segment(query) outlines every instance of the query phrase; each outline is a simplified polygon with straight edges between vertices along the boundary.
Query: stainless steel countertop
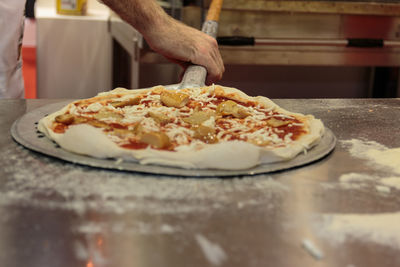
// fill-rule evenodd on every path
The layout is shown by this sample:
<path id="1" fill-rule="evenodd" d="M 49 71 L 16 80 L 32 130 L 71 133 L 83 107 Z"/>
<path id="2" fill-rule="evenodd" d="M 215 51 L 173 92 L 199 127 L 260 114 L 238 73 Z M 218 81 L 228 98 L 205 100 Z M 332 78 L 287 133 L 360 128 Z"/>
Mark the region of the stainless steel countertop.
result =
<path id="1" fill-rule="evenodd" d="M 384 151 L 399 147 L 400 99 L 316 99 L 312 100 L 275 100 L 278 104 L 290 110 L 312 114 L 321 119 L 336 135 L 338 142 L 336 149 L 324 159 L 307 166 L 273 174 L 225 179 L 198 179 L 165 177 L 96 169 L 67 163 L 26 150 L 14 142 L 9 133 L 12 123 L 22 114 L 42 105 L 52 103 L 58 100 L 0 100 L 0 266 L 22 266 L 247 266 L 400 266 L 400 222 L 400 187 L 384 185 L 382 178 L 400 179 L 400 174 L 386 165 L 365 157 L 365 150 Z"/>

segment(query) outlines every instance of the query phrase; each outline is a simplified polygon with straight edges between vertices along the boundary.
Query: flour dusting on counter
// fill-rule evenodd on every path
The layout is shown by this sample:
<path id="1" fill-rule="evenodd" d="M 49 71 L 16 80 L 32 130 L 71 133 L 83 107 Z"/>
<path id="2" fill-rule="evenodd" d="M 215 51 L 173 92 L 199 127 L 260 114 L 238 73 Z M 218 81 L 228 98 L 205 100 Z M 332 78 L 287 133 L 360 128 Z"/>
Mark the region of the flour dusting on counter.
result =
<path id="1" fill-rule="evenodd" d="M 202 235 L 201 234 L 197 234 L 196 233 L 195 238 L 202 250 L 204 254 L 208 261 L 209 261 L 214 265 L 221 265 L 227 258 L 227 256 L 224 250 L 217 244 L 212 242 Z"/>
<path id="2" fill-rule="evenodd" d="M 150 234 L 174 234 L 181 231 L 181 227 L 167 224 L 148 223 L 141 221 L 126 221 L 104 222 L 100 222 L 88 221 L 78 225 L 74 230 L 74 232 L 94 235 L 103 233 L 124 234 L 126 235 L 131 234 L 147 235 Z"/>
<path id="3" fill-rule="evenodd" d="M 382 151 L 381 150 L 371 149 L 366 152 L 366 156 L 370 159 L 381 165 L 389 168 L 395 172 L 395 173 L 400 174 L 400 148 L 395 148 L 391 149 L 387 149 Z"/>
<path id="4" fill-rule="evenodd" d="M 349 151 L 352 156 L 359 158 L 367 159 L 376 165 L 383 167 L 397 174 L 400 174 L 400 148 L 392 148 L 390 149 L 385 146 L 374 141 L 368 141 L 356 139 L 341 141 L 342 144 L 349 148 Z"/>
<path id="5" fill-rule="evenodd" d="M 314 242 L 309 239 L 306 238 L 302 240 L 302 245 L 305 250 L 313 257 L 317 260 L 320 260 L 324 258 L 324 254 L 314 243 Z"/>
<path id="6" fill-rule="evenodd" d="M 339 180 L 341 183 L 350 183 L 365 182 L 373 180 L 374 178 L 366 174 L 356 173 L 349 173 L 342 175 L 339 179 Z"/>
<path id="7" fill-rule="evenodd" d="M 229 204 L 236 206 L 245 203 L 253 205 L 261 205 L 281 202 L 280 200 L 290 193 L 289 187 L 265 175 L 255 177 L 226 179 L 190 178 L 175 178 L 152 175 L 145 175 L 128 172 L 108 171 L 56 161 L 50 158 L 35 154 L 21 147 L 11 147 L 9 152 L 6 148 L 0 152 L 0 159 L 4 166 L 3 172 L 8 174 L 0 190 L 0 205 L 19 204 L 54 209 L 68 209 L 81 213 L 91 210 L 121 214 L 130 210 L 141 211 L 149 213 L 173 213 L 208 212 L 210 208 L 217 209 L 225 207 Z M 249 192 L 245 195 L 239 192 Z"/>
<path id="8" fill-rule="evenodd" d="M 355 189 L 355 190 L 367 187 L 370 182 L 375 180 L 375 178 L 367 174 L 359 173 L 347 173 L 340 176 L 339 179 L 340 184 L 341 188 L 346 189 Z"/>
<path id="9" fill-rule="evenodd" d="M 382 212 L 381 208 L 370 213 L 366 209 L 364 213 L 327 213 L 320 215 L 316 215 L 317 219 L 314 229 L 318 236 L 339 247 L 349 242 L 372 243 L 400 250 L 400 213 L 397 205 L 391 201 L 396 199 L 400 189 L 400 150 L 397 148 L 390 149 L 374 141 L 352 139 L 340 142 L 349 152 L 352 157 L 366 161 L 367 169 L 363 168 L 359 173 L 357 168 L 352 172 L 343 173 L 338 178 L 337 183 L 327 184 L 326 189 L 335 189 L 356 190 L 360 193 L 367 194 L 371 197 L 371 201 L 386 203 L 393 205 L 391 209 L 385 213 L 376 213 L 377 211 Z"/>
<path id="10" fill-rule="evenodd" d="M 375 187 L 376 189 L 379 193 L 388 194 L 391 192 L 391 188 L 387 186 L 377 185 Z"/>
<path id="11" fill-rule="evenodd" d="M 373 176 L 363 173 L 353 173 L 355 172 L 344 174 L 339 177 L 340 185 L 345 188 L 349 188 L 364 187 L 371 183 L 375 183 L 376 190 L 381 193 L 390 193 L 392 189 L 400 190 L 400 176 L 396 176 L 400 174 L 400 148 L 394 148 L 390 149 L 385 146 L 374 141 L 370 141 L 355 139 L 340 141 L 349 151 L 352 156 L 357 158 L 364 159 L 372 163 L 372 167 L 377 168 L 381 173 L 376 174 Z M 387 173 L 394 175 L 388 177 Z"/>
<path id="12" fill-rule="evenodd" d="M 386 186 L 391 187 L 395 189 L 400 190 L 400 177 L 389 177 L 381 179 L 380 178 L 380 183 Z"/>
<path id="13" fill-rule="evenodd" d="M 392 189 L 400 190 L 400 177 L 392 176 L 394 177 L 389 177 L 371 176 L 367 174 L 361 173 L 347 173 L 339 176 L 339 184 L 340 188 L 347 189 L 353 189 L 357 190 L 358 189 L 367 188 L 371 186 L 375 186 L 376 191 L 383 193 L 390 193 Z M 330 189 L 335 188 L 335 185 L 324 184 L 324 188 Z"/>
<path id="14" fill-rule="evenodd" d="M 347 147 L 351 155 L 355 157 L 361 158 L 365 158 L 366 156 L 366 152 L 370 150 L 376 150 L 383 151 L 387 149 L 387 147 L 374 141 L 363 140 L 357 139 L 352 139 L 348 140 L 341 140 L 340 143 Z"/>
<path id="15" fill-rule="evenodd" d="M 332 243 L 339 245 L 347 240 L 356 240 L 364 242 L 372 242 L 381 245 L 390 246 L 397 249 L 400 249 L 400 212 L 393 213 L 363 214 L 329 214 L 323 215 L 320 221 L 316 225 L 315 230 L 318 234 L 318 235 Z"/>

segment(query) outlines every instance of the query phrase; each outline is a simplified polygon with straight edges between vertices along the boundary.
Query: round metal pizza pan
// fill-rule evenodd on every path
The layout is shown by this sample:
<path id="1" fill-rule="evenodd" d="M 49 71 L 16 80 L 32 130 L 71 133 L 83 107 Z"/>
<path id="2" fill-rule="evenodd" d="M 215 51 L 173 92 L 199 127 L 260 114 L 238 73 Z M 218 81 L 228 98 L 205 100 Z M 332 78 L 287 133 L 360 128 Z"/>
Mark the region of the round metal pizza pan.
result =
<path id="1" fill-rule="evenodd" d="M 101 168 L 144 173 L 158 175 L 184 176 L 195 177 L 222 177 L 252 175 L 281 171 L 309 164 L 322 158 L 329 154 L 334 149 L 336 142 L 336 138 L 330 129 L 326 129 L 325 133 L 318 145 L 309 150 L 305 153 L 300 154 L 292 160 L 270 164 L 266 164 L 243 170 L 190 169 L 186 169 L 154 165 L 142 165 L 137 162 L 119 161 L 115 159 L 99 159 L 72 153 L 60 148 L 57 144 L 50 140 L 41 133 L 37 131 L 37 122 L 45 116 L 60 109 L 71 101 L 57 103 L 44 106 L 27 113 L 13 123 L 11 130 L 13 139 L 23 146 L 34 151 L 72 163 Z"/>

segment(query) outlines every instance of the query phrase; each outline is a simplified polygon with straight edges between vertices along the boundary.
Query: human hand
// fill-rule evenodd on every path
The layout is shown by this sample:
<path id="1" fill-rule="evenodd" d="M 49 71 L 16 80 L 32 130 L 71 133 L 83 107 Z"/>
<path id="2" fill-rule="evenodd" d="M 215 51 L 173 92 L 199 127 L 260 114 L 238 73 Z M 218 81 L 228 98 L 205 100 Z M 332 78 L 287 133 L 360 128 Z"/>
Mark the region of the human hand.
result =
<path id="1" fill-rule="evenodd" d="M 212 37 L 200 31 L 185 25 L 171 18 L 167 18 L 167 22 L 145 32 L 144 37 L 153 50 L 163 55 L 170 60 L 180 65 L 185 69 L 190 65 L 193 64 L 204 66 L 207 70 L 207 75 L 206 84 L 209 85 L 218 81 L 221 79 L 224 71 L 224 66 L 218 47 L 216 40 Z"/>
<path id="2" fill-rule="evenodd" d="M 205 67 L 207 71 L 206 85 L 216 82 L 221 79 L 224 71 L 224 67 L 222 59 L 218 49 L 218 45 L 215 39 L 200 31 L 190 27 L 174 19 L 165 13 L 165 12 L 155 0 L 102 0 L 106 4 L 126 21 L 138 30 L 143 36 L 152 49 L 185 68 L 192 64 L 200 65 Z"/>

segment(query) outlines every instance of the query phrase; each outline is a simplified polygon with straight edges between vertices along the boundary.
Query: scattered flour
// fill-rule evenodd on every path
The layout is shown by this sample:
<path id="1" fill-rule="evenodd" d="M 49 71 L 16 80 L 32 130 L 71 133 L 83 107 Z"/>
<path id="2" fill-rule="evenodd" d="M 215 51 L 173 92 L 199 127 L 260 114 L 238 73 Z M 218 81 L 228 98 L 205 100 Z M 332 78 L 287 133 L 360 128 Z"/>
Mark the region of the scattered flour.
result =
<path id="1" fill-rule="evenodd" d="M 317 220 L 318 222 L 315 229 L 320 236 L 335 244 L 339 244 L 349 239 L 359 240 L 363 242 L 372 242 L 381 245 L 390 246 L 397 249 L 400 249 L 400 212 L 394 213 L 368 214 L 327 214 L 322 216 L 321 220 Z"/>
<path id="2" fill-rule="evenodd" d="M 374 141 L 368 141 L 356 139 L 352 139 L 350 140 L 342 141 L 342 144 L 347 147 L 351 155 L 355 157 L 368 160 L 370 162 L 381 171 L 395 175 L 400 175 L 400 148 L 396 148 L 390 149 Z M 400 176 L 392 176 L 385 178 L 382 173 L 375 176 L 371 176 L 367 174 L 357 173 L 350 173 L 342 175 L 339 180 L 343 188 L 350 188 L 363 187 L 372 182 L 376 183 L 376 191 L 383 193 L 390 193 L 391 189 L 392 188 L 400 190 Z"/>
<path id="3" fill-rule="evenodd" d="M 382 193 L 389 194 L 391 191 L 390 187 L 380 185 L 376 185 L 375 187 L 378 192 Z"/>
<path id="4" fill-rule="evenodd" d="M 320 260 L 324 258 L 324 253 L 309 239 L 303 239 L 302 242 L 302 247 L 313 257 L 318 260 Z"/>
<path id="5" fill-rule="evenodd" d="M 365 158 L 365 155 L 367 151 L 372 150 L 376 150 L 383 151 L 389 148 L 387 148 L 387 147 L 374 141 L 370 141 L 357 139 L 353 139 L 349 140 L 344 140 L 340 141 L 340 143 L 347 147 L 349 151 L 352 156 L 357 157 Z"/>
<path id="6" fill-rule="evenodd" d="M 349 147 L 349 151 L 352 156 L 359 158 L 363 158 L 368 160 L 378 166 L 383 167 L 397 174 L 400 174 L 400 148 L 394 148 L 390 149 L 385 146 L 374 141 L 368 141 L 356 139 L 350 139 L 352 140 L 341 141 L 342 144 Z"/>
<path id="7" fill-rule="evenodd" d="M 163 224 L 159 225 L 155 223 L 148 223 L 141 221 L 131 221 L 123 222 L 119 221 L 113 222 L 97 222 L 89 221 L 80 224 L 75 227 L 74 232 L 93 235 L 106 233 L 119 234 L 130 235 L 128 234 L 137 235 L 162 234 L 173 234 L 181 231 L 180 226 L 174 226 L 167 224 Z"/>
<path id="8" fill-rule="evenodd" d="M 224 250 L 217 244 L 212 242 L 202 235 L 201 234 L 197 234 L 196 233 L 195 238 L 202 250 L 204 254 L 208 261 L 214 265 L 221 265 L 227 258 L 227 256 Z"/>
<path id="9" fill-rule="evenodd" d="M 339 179 L 340 184 L 341 188 L 346 189 L 359 189 L 367 187 L 370 182 L 374 180 L 374 177 L 370 176 L 366 174 L 356 173 L 348 173 L 340 176 Z"/>
<path id="10" fill-rule="evenodd" d="M 357 183 L 370 181 L 375 179 L 374 178 L 370 176 L 365 174 L 355 173 L 349 173 L 342 175 L 339 179 L 339 181 L 342 183 Z"/>
<path id="11" fill-rule="evenodd" d="M 400 250 L 400 212 L 392 213 L 366 214 L 327 214 L 318 216 L 317 222 L 315 230 L 320 236 L 335 244 L 340 244 L 349 240 L 359 240 L 362 242 L 370 242 L 385 246 L 389 246 Z M 339 178 L 339 184 L 340 188 L 350 189 L 373 188 L 379 193 L 387 194 L 392 193 L 392 189 L 396 190 L 400 190 L 400 154 L 400 148 L 396 148 L 390 149 L 374 141 L 369 141 L 354 139 L 341 142 L 348 150 L 353 157 L 367 160 L 369 165 L 376 170 L 372 174 L 351 172 L 343 174 Z"/>
<path id="12" fill-rule="evenodd" d="M 391 187 L 400 190 L 400 177 L 387 177 L 389 178 L 384 178 L 379 181 L 380 183 L 389 187 Z"/>
<path id="13" fill-rule="evenodd" d="M 85 242 L 80 241 L 76 240 L 73 245 L 74 252 L 76 259 L 88 262 L 85 266 L 89 267 L 90 266 L 102 267 L 111 266 L 108 258 L 105 254 L 103 249 L 101 249 L 102 244 L 100 239 L 98 237 L 90 235 L 85 235 Z"/>
<path id="14" fill-rule="evenodd" d="M 53 209 L 66 209 L 82 213 L 92 210 L 121 214 L 132 210 L 142 212 L 160 214 L 199 212 L 209 212 L 210 208 L 215 209 L 223 208 L 230 204 L 242 207 L 246 205 L 263 205 L 267 203 L 272 203 L 275 198 L 282 199 L 289 193 L 290 188 L 266 175 L 246 178 L 219 179 L 201 178 L 174 178 L 166 176 L 146 175 L 124 172 L 102 170 L 65 163 L 35 154 L 21 147 L 10 146 L 0 152 L 0 161 L 3 165 L 0 174 L 7 178 L 3 179 L 0 189 L 0 205 L 20 204 Z"/>
<path id="15" fill-rule="evenodd" d="M 381 151 L 382 150 L 371 149 L 366 152 L 366 156 L 370 159 L 381 165 L 389 168 L 394 172 L 397 174 L 400 174 L 400 148 L 397 148 L 393 149 L 388 149 Z"/>
<path id="16" fill-rule="evenodd" d="M 75 257 L 80 260 L 87 260 L 89 258 L 89 254 L 86 245 L 79 241 L 75 241 L 73 246 L 74 250 Z"/>
<path id="17" fill-rule="evenodd" d="M 347 189 L 359 189 L 366 188 L 371 186 L 375 186 L 376 190 L 381 193 L 390 193 L 391 189 L 395 189 L 400 190 L 400 177 L 376 177 L 361 173 L 347 173 L 339 176 L 339 182 L 340 188 Z M 332 184 L 330 188 L 328 184 L 325 188 L 329 189 L 336 188 Z"/>

